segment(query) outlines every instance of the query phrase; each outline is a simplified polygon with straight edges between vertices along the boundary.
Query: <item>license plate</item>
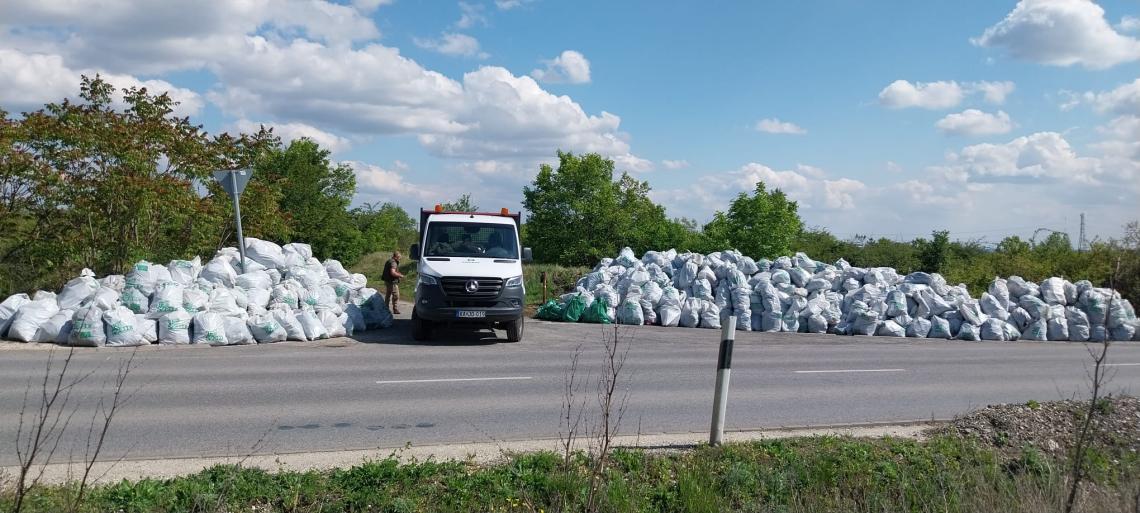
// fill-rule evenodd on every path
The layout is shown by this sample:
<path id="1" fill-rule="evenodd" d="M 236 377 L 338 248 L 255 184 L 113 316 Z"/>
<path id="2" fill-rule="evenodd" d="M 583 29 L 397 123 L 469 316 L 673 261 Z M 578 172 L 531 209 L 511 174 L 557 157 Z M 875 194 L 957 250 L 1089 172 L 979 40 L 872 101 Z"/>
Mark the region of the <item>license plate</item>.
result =
<path id="1" fill-rule="evenodd" d="M 457 318 L 485 318 L 487 312 L 483 311 L 468 311 L 460 310 L 456 312 Z"/>

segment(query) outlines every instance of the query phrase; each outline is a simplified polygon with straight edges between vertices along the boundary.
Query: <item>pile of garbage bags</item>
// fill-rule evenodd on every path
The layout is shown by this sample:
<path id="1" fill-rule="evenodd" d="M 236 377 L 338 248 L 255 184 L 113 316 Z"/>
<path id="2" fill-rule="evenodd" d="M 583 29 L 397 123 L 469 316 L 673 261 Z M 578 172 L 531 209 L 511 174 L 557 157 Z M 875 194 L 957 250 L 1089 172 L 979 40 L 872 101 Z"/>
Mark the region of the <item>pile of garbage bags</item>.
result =
<path id="1" fill-rule="evenodd" d="M 734 250 L 706 254 L 648 251 L 640 259 L 627 247 L 615 258 L 604 258 L 591 272 L 577 281 L 576 290 L 542 306 L 536 316 L 546 320 L 712 328 L 719 329 L 730 316 L 736 316 L 737 330 L 1000 341 L 1025 340 L 1086 341 L 1137 340 L 1140 324 L 1131 303 L 1113 290 L 1095 287 L 1088 281 L 1070 282 L 1056 276 L 1035 284 L 1016 276 L 994 279 L 980 298 L 972 298 L 964 284 L 950 286 L 941 275 L 918 272 L 902 276 L 893 268 L 858 268 L 841 259 L 833 265 L 816 261 L 802 253 L 773 260 L 749 258 Z"/>
<path id="2" fill-rule="evenodd" d="M 356 331 L 389 327 L 394 319 L 377 290 L 368 287 L 365 275 L 349 273 L 337 260 L 318 261 L 307 244 L 294 243 L 283 245 L 247 237 L 244 273 L 238 248 L 222 248 L 204 266 L 199 258 L 170 261 L 166 266 L 140 260 L 126 275 L 111 275 L 98 279 L 86 268 L 58 292 L 38 291 L 33 294 L 15 294 L 0 302 L 0 339 L 80 346 L 136 346 L 154 343 L 171 344 L 234 345 L 296 340 L 303 341 L 352 335 Z"/>

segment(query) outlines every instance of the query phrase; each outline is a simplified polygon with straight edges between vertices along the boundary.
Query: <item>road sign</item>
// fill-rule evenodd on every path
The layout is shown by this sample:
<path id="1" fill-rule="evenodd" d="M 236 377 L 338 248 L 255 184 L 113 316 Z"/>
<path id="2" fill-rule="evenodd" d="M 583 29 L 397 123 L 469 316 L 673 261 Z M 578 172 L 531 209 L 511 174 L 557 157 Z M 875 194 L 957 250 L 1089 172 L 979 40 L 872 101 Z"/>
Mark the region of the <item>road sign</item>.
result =
<path id="1" fill-rule="evenodd" d="M 213 173 L 215 179 L 231 197 L 239 197 L 252 176 L 252 170 L 220 170 Z"/>
<path id="2" fill-rule="evenodd" d="M 245 271 L 245 251 L 241 220 L 240 203 L 239 199 L 241 194 L 252 175 L 252 170 L 220 170 L 213 173 L 214 177 L 232 199 L 235 216 L 236 233 L 238 241 L 241 269 L 243 274 Z"/>

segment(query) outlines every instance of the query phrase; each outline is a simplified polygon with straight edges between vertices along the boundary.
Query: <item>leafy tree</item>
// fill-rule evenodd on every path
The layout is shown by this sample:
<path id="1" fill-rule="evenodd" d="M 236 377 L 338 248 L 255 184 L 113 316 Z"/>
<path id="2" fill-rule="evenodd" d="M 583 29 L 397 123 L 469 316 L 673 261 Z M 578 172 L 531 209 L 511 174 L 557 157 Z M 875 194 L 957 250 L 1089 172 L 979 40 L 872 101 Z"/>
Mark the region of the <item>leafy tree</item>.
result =
<path id="1" fill-rule="evenodd" d="M 949 235 L 949 231 L 936 231 L 932 233 L 932 239 L 928 241 L 922 238 L 914 239 L 913 244 L 918 252 L 918 256 L 921 270 L 930 273 L 941 273 L 948 263 L 951 253 Z"/>
<path id="2" fill-rule="evenodd" d="M 137 259 L 165 260 L 214 251 L 218 242 L 216 228 L 220 221 L 198 192 L 197 185 L 210 182 L 211 171 L 249 166 L 265 141 L 249 137 L 209 136 L 200 127 L 172 114 L 176 103 L 167 95 L 150 95 L 145 88 L 125 88 L 117 105 L 114 87 L 98 77 L 82 79 L 79 101 L 65 100 L 24 115 L 0 125 L 4 149 L 0 151 L 0 178 L 3 182 L 5 218 L 12 224 L 0 267 L 9 278 L 17 277 L 20 287 L 55 286 L 87 266 L 99 274 L 121 273 Z"/>
<path id="3" fill-rule="evenodd" d="M 1003 254 L 1014 256 L 1027 254 L 1031 249 L 1030 243 L 1017 236 L 1010 236 L 1003 239 L 996 247 L 996 251 Z"/>
<path id="4" fill-rule="evenodd" d="M 291 142 L 287 148 L 275 148 L 257 162 L 255 176 L 263 176 L 267 184 L 281 191 L 279 208 L 289 226 L 288 239 L 309 242 L 317 259 L 336 258 L 348 263 L 355 262 L 366 250 L 362 235 L 348 208 L 355 191 L 355 175 L 350 166 L 343 164 L 333 165 L 329 158 L 330 152 L 311 140 L 303 138 Z"/>
<path id="5" fill-rule="evenodd" d="M 404 250 L 415 240 L 417 228 L 416 221 L 411 218 L 404 209 L 394 203 L 389 202 L 381 204 L 372 204 L 366 203 L 351 212 L 356 225 L 361 233 L 364 247 L 370 251 L 383 250 Z"/>
<path id="6" fill-rule="evenodd" d="M 727 213 L 718 211 L 704 229 L 709 244 L 735 248 L 747 255 L 756 258 L 774 258 L 788 253 L 793 243 L 803 230 L 803 223 L 799 216 L 797 203 L 788 199 L 781 190 L 775 189 L 769 192 L 763 182 L 758 182 L 752 195 L 741 193 L 733 200 Z"/>
<path id="7" fill-rule="evenodd" d="M 473 204 L 469 193 L 465 193 L 456 200 L 451 202 L 441 204 L 444 211 L 455 212 L 479 212 L 479 207 Z"/>
<path id="8" fill-rule="evenodd" d="M 602 258 L 615 254 L 625 245 L 639 252 L 661 248 L 663 238 L 682 234 L 685 230 L 671 226 L 661 206 L 655 204 L 648 196 L 650 189 L 648 183 L 637 180 L 624 173 L 615 182 L 613 162 L 594 153 L 578 156 L 560 150 L 557 170 L 543 163 L 532 184 L 524 187 L 524 208 L 528 211 L 524 233 L 526 243 L 534 249 L 535 256 L 542 261 L 573 265 L 592 265 Z"/>

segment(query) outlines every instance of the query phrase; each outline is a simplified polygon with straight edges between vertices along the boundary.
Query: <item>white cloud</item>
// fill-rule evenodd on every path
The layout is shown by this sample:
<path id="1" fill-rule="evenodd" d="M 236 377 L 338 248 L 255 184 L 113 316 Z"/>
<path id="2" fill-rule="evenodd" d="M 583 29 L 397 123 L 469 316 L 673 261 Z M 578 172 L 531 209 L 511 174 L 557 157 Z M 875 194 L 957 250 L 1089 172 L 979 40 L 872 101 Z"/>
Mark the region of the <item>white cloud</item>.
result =
<path id="1" fill-rule="evenodd" d="M 352 0 L 352 5 L 362 12 L 367 13 L 373 12 L 383 5 L 389 5 L 395 0 Z"/>
<path id="2" fill-rule="evenodd" d="M 227 0 L 203 0 L 192 5 L 179 2 L 76 0 L 63 3 L 34 0 L 4 0 L 3 23 L 11 26 L 54 27 L 58 30 L 33 31 L 35 38 L 8 36 L 5 45 L 36 45 L 36 51 L 64 56 L 66 61 L 119 73 L 148 74 L 209 67 L 226 58 L 241 46 L 247 34 L 260 33 L 269 37 L 286 39 L 300 36 L 328 44 L 340 45 L 380 37 L 380 32 L 370 18 L 355 7 L 318 0 L 261 0 L 242 2 Z"/>
<path id="3" fill-rule="evenodd" d="M 495 4 L 498 9 L 503 10 L 509 10 L 517 8 L 529 3 L 534 0 L 495 0 Z"/>
<path id="4" fill-rule="evenodd" d="M 486 59 L 490 55 L 480 50 L 480 44 L 476 38 L 465 34 L 455 33 L 444 33 L 439 39 L 429 39 L 413 38 L 413 42 L 418 46 L 425 49 L 432 50 L 445 55 L 453 56 L 476 57 L 480 59 Z"/>
<path id="5" fill-rule="evenodd" d="M 674 170 L 686 168 L 690 166 L 690 163 L 686 160 L 670 160 L 666 159 L 661 161 L 663 167 L 670 170 Z"/>
<path id="6" fill-rule="evenodd" d="M 436 199 L 437 194 L 432 188 L 408 182 L 401 173 L 383 168 L 379 166 L 358 161 L 343 161 L 342 164 L 346 164 L 354 170 L 358 189 L 361 194 L 368 197 L 397 201 L 409 199 L 427 200 Z"/>
<path id="7" fill-rule="evenodd" d="M 1116 26 L 1119 31 L 1124 32 L 1140 32 L 1140 17 L 1125 15 L 1122 18 L 1118 25 Z"/>
<path id="8" fill-rule="evenodd" d="M 955 135 L 978 136 L 1004 134 L 1012 130 L 1013 124 L 1008 114 L 1000 110 L 995 115 L 975 109 L 968 109 L 959 113 L 949 114 L 934 124 L 939 130 L 946 134 Z"/>
<path id="9" fill-rule="evenodd" d="M 904 171 L 903 167 L 897 163 L 893 161 L 887 161 L 885 165 L 886 170 L 892 173 L 900 173 Z"/>
<path id="10" fill-rule="evenodd" d="M 652 161 L 645 159 L 629 153 L 620 155 L 616 155 L 612 157 L 615 164 L 615 172 L 631 171 L 639 173 L 654 170 L 654 165 Z"/>
<path id="11" fill-rule="evenodd" d="M 951 168 L 967 172 L 970 177 L 995 179 L 1028 178 L 1046 178 L 1064 182 L 1094 183 L 1103 171 L 1101 164 L 1097 159 L 1079 156 L 1061 134 L 1054 132 L 1039 132 L 1030 135 L 1016 138 L 1005 144 L 981 144 L 964 147 L 960 152 L 950 155 Z"/>
<path id="12" fill-rule="evenodd" d="M 484 6 L 480 4 L 472 4 L 461 0 L 458 4 L 461 12 L 461 17 L 455 24 L 456 27 L 462 29 L 470 28 L 476 25 L 487 25 L 487 19 L 484 13 Z"/>
<path id="13" fill-rule="evenodd" d="M 880 104 L 889 108 L 902 108 L 917 107 L 927 109 L 943 109 L 955 107 L 962 101 L 964 94 L 962 87 L 955 81 L 919 82 L 912 83 L 905 80 L 896 80 L 883 89 L 878 95 Z"/>
<path id="14" fill-rule="evenodd" d="M 1007 96 L 1015 90 L 1015 84 L 1010 81 L 992 82 L 984 81 L 970 83 L 966 86 L 970 92 L 981 92 L 986 102 L 997 105 L 1003 104 Z"/>
<path id="15" fill-rule="evenodd" d="M 986 29 L 982 35 L 970 41 L 976 45 L 984 47 L 1002 47 L 1013 57 L 1054 66 L 1080 65 L 1090 69 L 1103 69 L 1140 59 L 1140 40 L 1117 33 L 1106 20 L 1103 8 L 1089 0 L 1021 0 L 1005 19 Z"/>
<path id="16" fill-rule="evenodd" d="M 258 131 L 261 126 L 272 129 L 274 134 L 281 138 L 283 142 L 287 144 L 295 139 L 308 138 L 334 154 L 349 149 L 351 143 L 348 139 L 303 123 L 294 122 L 282 123 L 263 123 L 255 122 L 245 119 L 241 119 L 234 123 L 234 128 L 241 133 L 253 133 Z"/>
<path id="17" fill-rule="evenodd" d="M 758 131 L 773 134 L 785 134 L 802 135 L 807 133 L 807 131 L 794 123 L 782 121 L 776 118 L 768 118 L 758 121 L 753 128 Z"/>
<path id="18" fill-rule="evenodd" d="M 532 70 L 531 76 L 540 81 L 550 83 L 558 83 L 563 82 L 575 84 L 587 83 L 591 81 L 589 61 L 579 52 L 571 50 L 566 50 L 553 60 L 544 60 L 545 68 Z"/>
<path id="19" fill-rule="evenodd" d="M 1099 93 L 1085 93 L 1084 98 L 1092 104 L 1097 111 L 1102 113 L 1131 114 L 1140 115 L 1140 77 L 1132 82 L 1124 84 L 1110 91 Z"/>
<path id="20" fill-rule="evenodd" d="M 65 98 L 77 98 L 80 91 L 81 75 L 93 77 L 101 71 L 94 69 L 70 69 L 60 56 L 47 54 L 28 54 L 15 50 L 0 48 L 0 105 L 11 110 L 35 110 L 50 102 L 58 102 Z M 191 90 L 175 86 L 163 80 L 142 80 L 129 75 L 110 73 L 101 73 L 102 78 L 119 89 L 134 87 L 145 88 L 152 94 L 166 93 L 179 104 L 173 108 L 176 116 L 193 116 L 199 113 L 204 103 L 199 94 Z"/>

